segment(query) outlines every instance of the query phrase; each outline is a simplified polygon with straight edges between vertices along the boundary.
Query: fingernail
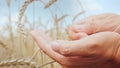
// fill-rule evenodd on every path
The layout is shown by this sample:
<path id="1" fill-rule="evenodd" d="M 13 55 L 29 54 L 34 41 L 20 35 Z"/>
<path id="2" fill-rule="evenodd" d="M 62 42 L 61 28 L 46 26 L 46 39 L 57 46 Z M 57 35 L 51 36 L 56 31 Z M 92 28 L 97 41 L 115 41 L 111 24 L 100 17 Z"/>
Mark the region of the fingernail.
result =
<path id="1" fill-rule="evenodd" d="M 57 42 L 53 42 L 52 44 L 52 48 L 54 51 L 58 51 L 59 45 Z"/>

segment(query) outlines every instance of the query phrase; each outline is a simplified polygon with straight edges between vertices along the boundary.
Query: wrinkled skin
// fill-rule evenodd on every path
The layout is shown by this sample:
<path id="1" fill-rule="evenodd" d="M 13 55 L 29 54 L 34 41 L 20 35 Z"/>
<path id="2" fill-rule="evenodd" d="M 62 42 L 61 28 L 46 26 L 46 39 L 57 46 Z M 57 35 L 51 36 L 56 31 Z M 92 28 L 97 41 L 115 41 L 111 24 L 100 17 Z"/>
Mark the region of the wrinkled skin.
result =
<path id="1" fill-rule="evenodd" d="M 53 40 L 48 36 L 44 34 L 45 33 L 39 30 L 35 30 L 31 32 L 31 34 L 34 39 L 42 50 L 49 56 L 55 60 L 59 63 L 60 63 L 63 68 L 119 68 L 120 66 L 119 61 L 120 51 L 119 47 L 120 45 L 120 34 L 119 36 L 120 30 L 119 26 L 120 24 L 120 17 L 119 15 L 111 14 L 102 14 L 100 15 L 92 16 L 82 20 L 75 24 L 69 27 L 67 30 L 68 33 L 70 38 L 72 39 L 71 41 L 63 40 Z M 115 31 L 117 32 L 112 32 Z"/>

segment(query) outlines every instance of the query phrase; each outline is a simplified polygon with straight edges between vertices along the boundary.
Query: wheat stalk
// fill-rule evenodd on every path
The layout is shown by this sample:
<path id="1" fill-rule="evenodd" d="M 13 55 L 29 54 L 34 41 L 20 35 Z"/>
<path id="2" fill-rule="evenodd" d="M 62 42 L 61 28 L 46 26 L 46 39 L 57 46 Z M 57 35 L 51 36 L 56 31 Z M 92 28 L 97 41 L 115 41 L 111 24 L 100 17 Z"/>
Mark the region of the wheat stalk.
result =
<path id="1" fill-rule="evenodd" d="M 81 8 L 81 10 L 85 12 L 85 9 L 81 2 L 81 0 L 77 0 Z M 86 14 L 84 12 L 84 17 L 86 17 Z"/>
<path id="2" fill-rule="evenodd" d="M 55 63 L 57 61 L 50 61 L 50 62 L 40 65 L 40 67 L 43 67 L 49 64 Z"/>

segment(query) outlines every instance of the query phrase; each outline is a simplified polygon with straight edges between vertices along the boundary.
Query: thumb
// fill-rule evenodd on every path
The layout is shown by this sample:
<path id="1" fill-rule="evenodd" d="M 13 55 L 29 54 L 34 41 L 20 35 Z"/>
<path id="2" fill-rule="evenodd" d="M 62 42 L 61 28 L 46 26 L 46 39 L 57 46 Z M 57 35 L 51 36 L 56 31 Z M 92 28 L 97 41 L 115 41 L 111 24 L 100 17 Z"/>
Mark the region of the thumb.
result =
<path id="1" fill-rule="evenodd" d="M 90 46 L 95 45 L 95 43 L 92 39 L 91 41 L 90 38 L 85 37 L 85 38 L 78 40 L 73 41 L 59 40 L 53 42 L 52 46 L 53 50 L 65 56 L 73 56 L 80 55 L 84 56 L 87 55 L 87 51 L 88 53 L 87 48 Z"/>

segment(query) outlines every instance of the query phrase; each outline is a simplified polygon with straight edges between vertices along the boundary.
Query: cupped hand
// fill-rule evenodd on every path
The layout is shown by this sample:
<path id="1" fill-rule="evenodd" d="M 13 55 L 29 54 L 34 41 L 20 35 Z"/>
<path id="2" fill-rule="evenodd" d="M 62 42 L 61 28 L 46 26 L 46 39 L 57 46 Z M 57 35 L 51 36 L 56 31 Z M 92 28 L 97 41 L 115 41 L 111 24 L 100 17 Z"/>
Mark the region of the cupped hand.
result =
<path id="1" fill-rule="evenodd" d="M 120 35 L 118 33 L 112 32 L 103 32 L 90 35 L 79 40 L 75 40 L 71 41 L 63 40 L 53 41 L 50 37 L 46 35 L 42 32 L 39 30 L 34 30 L 36 31 L 32 31 L 31 34 L 34 39 L 42 50 L 49 56 L 55 60 L 62 65 L 63 68 L 116 68 L 120 67 L 120 65 L 116 62 L 115 58 L 119 48 L 119 47 L 118 43 L 119 45 Z"/>

